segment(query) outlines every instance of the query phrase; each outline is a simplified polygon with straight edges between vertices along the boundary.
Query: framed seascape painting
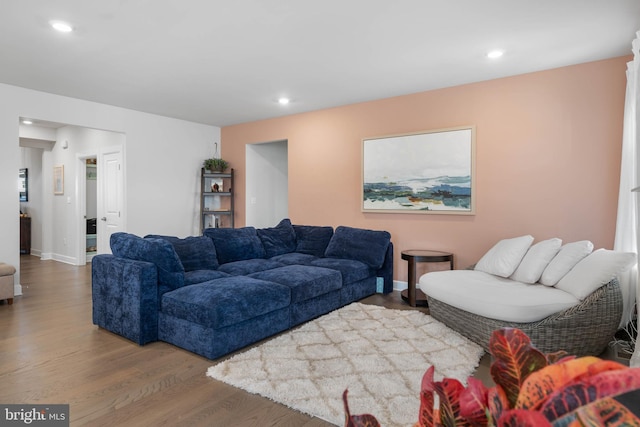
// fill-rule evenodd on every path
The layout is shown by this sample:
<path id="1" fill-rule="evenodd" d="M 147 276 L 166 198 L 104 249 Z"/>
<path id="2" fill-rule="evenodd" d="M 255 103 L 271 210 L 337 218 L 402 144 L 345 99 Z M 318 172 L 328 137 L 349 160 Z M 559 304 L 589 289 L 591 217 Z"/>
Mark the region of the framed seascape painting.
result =
<path id="1" fill-rule="evenodd" d="M 362 208 L 363 212 L 446 214 L 475 214 L 474 184 L 475 164 L 475 126 L 466 126 L 408 134 L 366 138 L 362 141 Z"/>

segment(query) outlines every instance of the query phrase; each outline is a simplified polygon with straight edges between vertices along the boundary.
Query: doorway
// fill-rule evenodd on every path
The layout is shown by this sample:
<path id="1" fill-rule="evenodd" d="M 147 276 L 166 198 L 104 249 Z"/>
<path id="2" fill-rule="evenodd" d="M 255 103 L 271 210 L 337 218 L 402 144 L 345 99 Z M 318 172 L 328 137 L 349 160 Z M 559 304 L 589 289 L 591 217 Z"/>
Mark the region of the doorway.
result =
<path id="1" fill-rule="evenodd" d="M 251 144 L 247 144 L 246 149 L 246 225 L 258 228 L 273 227 L 281 220 L 289 217 L 288 210 L 288 140 Z"/>
<path id="2" fill-rule="evenodd" d="M 123 208 L 124 202 L 124 175 L 122 165 L 125 135 L 117 132 L 98 130 L 59 123 L 45 122 L 33 118 L 33 125 L 28 126 L 20 125 L 20 145 L 25 147 L 25 142 L 47 140 L 51 145 L 40 152 L 38 171 L 31 162 L 30 176 L 38 173 L 42 178 L 38 188 L 41 195 L 39 204 L 35 204 L 39 199 L 29 200 L 29 206 L 24 206 L 25 210 L 34 214 L 32 231 L 34 231 L 32 253 L 44 260 L 50 259 L 74 265 L 85 265 L 95 254 L 100 253 L 99 242 L 99 226 L 96 219 L 96 233 L 92 233 L 94 225 L 86 220 L 98 218 L 100 210 L 100 194 L 98 169 L 100 159 L 108 153 L 117 153 L 119 157 L 117 168 L 118 183 L 115 187 L 118 191 L 112 195 L 118 206 L 118 226 L 124 228 L 125 213 Z M 58 191 L 53 191 L 53 170 L 63 171 L 62 180 Z M 30 180 L 30 193 L 35 190 L 34 182 Z M 96 250 L 87 252 L 87 248 Z"/>
<path id="3" fill-rule="evenodd" d="M 78 199 L 76 215 L 77 221 L 77 265 L 84 265 L 92 260 L 95 255 L 110 253 L 110 237 L 113 232 L 124 231 L 124 215 L 123 211 L 124 195 L 124 183 L 122 165 L 123 154 L 121 145 L 109 147 L 98 147 L 98 154 L 77 154 L 77 166 L 76 187 L 78 191 Z"/>
<path id="4" fill-rule="evenodd" d="M 85 213 L 84 218 L 86 222 L 86 231 L 85 235 L 86 249 L 86 262 L 91 262 L 92 258 L 97 254 L 98 243 L 97 226 L 97 178 L 98 172 L 97 157 L 85 158 Z"/>

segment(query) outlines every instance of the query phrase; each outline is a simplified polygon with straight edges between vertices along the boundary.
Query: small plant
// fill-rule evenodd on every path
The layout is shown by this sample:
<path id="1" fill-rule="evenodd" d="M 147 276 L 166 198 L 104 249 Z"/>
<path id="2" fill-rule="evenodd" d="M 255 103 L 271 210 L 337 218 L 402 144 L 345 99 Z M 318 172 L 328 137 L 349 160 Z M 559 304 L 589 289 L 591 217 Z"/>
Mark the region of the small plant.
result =
<path id="1" fill-rule="evenodd" d="M 204 161 L 204 166 L 206 170 L 214 171 L 223 172 L 229 167 L 229 163 L 227 161 L 220 158 L 209 158 Z"/>
<path id="2" fill-rule="evenodd" d="M 470 377 L 466 388 L 456 379 L 445 378 L 441 381 L 434 381 L 434 368 L 430 367 L 423 376 L 420 397 L 421 403 L 417 422 L 413 427 L 454 427 L 458 426 L 501 427 L 629 426 L 640 426 L 640 412 L 637 407 L 640 400 L 640 368 L 631 368 L 616 362 L 589 356 L 585 357 L 566 356 L 565 352 L 544 354 L 531 345 L 530 338 L 519 329 L 505 328 L 493 332 L 488 346 L 494 359 L 490 371 L 496 386 L 488 389 L 480 380 Z M 371 415 L 350 415 L 346 389 L 343 398 L 346 416 L 345 427 L 379 427 L 378 421 Z M 439 401 L 438 407 L 434 408 L 436 395 Z"/>

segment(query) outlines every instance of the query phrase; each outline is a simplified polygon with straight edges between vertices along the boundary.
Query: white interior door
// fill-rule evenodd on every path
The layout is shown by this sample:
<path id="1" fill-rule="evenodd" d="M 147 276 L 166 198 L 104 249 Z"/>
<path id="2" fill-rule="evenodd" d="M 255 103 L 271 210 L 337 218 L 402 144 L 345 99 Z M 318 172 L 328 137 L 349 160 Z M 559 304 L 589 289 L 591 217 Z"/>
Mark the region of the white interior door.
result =
<path id="1" fill-rule="evenodd" d="M 123 215 L 124 195 L 124 186 L 122 160 L 122 152 L 121 148 L 107 150 L 98 157 L 100 174 L 98 176 L 98 202 L 97 235 L 98 254 L 111 253 L 109 243 L 111 234 L 124 230 L 124 219 Z"/>

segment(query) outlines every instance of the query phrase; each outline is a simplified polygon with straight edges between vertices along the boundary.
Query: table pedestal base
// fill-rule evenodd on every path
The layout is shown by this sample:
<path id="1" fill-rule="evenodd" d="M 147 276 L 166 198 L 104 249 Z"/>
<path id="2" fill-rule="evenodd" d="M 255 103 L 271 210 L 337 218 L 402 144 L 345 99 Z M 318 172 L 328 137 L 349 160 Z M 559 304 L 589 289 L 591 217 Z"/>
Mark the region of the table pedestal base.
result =
<path id="1" fill-rule="evenodd" d="M 418 306 L 423 306 L 428 307 L 428 303 L 426 295 L 419 289 L 416 289 L 416 298 L 415 305 Z M 404 289 L 406 290 L 401 291 L 401 297 L 404 301 L 409 303 L 408 289 Z"/>

